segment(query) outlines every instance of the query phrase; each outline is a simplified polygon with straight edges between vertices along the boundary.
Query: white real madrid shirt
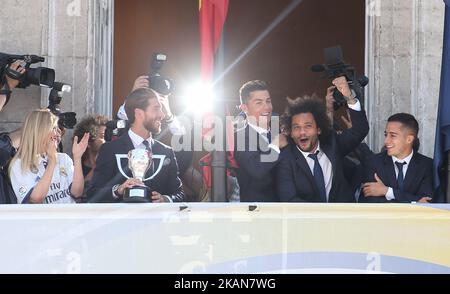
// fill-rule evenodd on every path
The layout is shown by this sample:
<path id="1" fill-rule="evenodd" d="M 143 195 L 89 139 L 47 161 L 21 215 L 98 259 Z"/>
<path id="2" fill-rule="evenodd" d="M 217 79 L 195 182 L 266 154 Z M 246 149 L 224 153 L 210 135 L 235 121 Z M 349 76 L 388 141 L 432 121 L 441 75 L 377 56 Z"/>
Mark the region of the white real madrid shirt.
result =
<path id="1" fill-rule="evenodd" d="M 66 153 L 57 153 L 57 162 L 47 196 L 42 204 L 67 204 L 76 203 L 72 197 L 70 191 L 73 180 L 73 175 L 74 169 L 72 160 Z M 11 167 L 10 172 L 11 183 L 17 198 L 18 204 L 27 204 L 34 188 L 43 176 L 47 162 L 47 157 L 41 158 L 38 167 L 38 172 L 36 173 L 29 171 L 22 173 L 21 164 L 21 160 L 19 159 L 15 161 Z"/>

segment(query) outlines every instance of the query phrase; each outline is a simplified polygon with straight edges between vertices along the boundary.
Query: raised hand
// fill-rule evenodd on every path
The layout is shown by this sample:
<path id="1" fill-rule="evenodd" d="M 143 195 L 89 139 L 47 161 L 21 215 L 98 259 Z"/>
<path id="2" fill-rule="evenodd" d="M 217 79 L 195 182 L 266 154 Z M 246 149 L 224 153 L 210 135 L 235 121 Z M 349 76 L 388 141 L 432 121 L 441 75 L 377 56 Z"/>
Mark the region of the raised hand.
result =
<path id="1" fill-rule="evenodd" d="M 74 160 L 82 159 L 81 158 L 88 147 L 89 139 L 89 133 L 85 133 L 83 137 L 79 143 L 78 142 L 78 137 L 76 136 L 75 135 L 73 145 L 72 149 L 72 152 Z"/>
<path id="2" fill-rule="evenodd" d="M 149 88 L 149 76 L 139 76 L 135 81 L 133 87 L 132 92 L 138 89 L 145 88 Z"/>

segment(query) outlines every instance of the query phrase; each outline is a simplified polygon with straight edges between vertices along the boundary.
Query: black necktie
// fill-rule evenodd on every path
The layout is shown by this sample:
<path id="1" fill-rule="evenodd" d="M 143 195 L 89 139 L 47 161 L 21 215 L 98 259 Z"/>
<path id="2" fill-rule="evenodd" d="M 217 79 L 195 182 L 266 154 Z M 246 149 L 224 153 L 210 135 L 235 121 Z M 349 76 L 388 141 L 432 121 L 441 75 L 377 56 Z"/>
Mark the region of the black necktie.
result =
<path id="1" fill-rule="evenodd" d="M 146 140 L 144 140 L 143 143 L 146 148 L 146 150 L 151 152 L 152 151 L 151 148 L 150 143 Z"/>
<path id="2" fill-rule="evenodd" d="M 314 160 L 314 164 L 313 175 L 317 186 L 319 191 L 319 195 L 321 200 L 321 202 L 327 202 L 326 191 L 326 190 L 323 171 L 319 163 L 318 157 L 319 151 L 314 154 L 309 154 L 308 157 Z"/>
<path id="3" fill-rule="evenodd" d="M 151 153 L 152 151 L 152 149 L 149 142 L 146 139 L 145 141 L 144 139 L 143 144 L 145 147 L 147 151 Z M 154 166 L 151 161 L 151 168 L 148 170 L 152 170 L 152 174 L 154 174 Z"/>
<path id="4" fill-rule="evenodd" d="M 404 162 L 400 162 L 396 161 L 395 163 L 398 169 L 398 176 L 397 178 L 398 188 L 401 190 L 399 191 L 403 191 L 404 187 L 404 181 L 403 166 L 407 164 Z"/>
<path id="5" fill-rule="evenodd" d="M 272 138 L 270 130 L 267 134 L 267 138 L 270 145 L 271 144 Z"/>

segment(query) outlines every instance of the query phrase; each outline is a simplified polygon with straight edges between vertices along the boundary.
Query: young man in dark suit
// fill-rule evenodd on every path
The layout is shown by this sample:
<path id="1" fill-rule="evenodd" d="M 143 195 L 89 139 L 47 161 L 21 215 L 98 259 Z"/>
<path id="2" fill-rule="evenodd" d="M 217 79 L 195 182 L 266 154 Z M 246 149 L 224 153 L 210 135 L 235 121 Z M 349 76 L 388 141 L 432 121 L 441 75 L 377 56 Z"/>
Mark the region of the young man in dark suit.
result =
<path id="1" fill-rule="evenodd" d="M 348 102 L 350 116 L 353 123 L 352 127 L 339 134 L 332 130 L 324 102 L 318 99 L 305 99 L 289 107 L 286 117 L 286 126 L 289 130 L 292 143 L 281 153 L 280 162 L 277 168 L 277 193 L 282 202 L 355 202 L 353 189 L 344 176 L 343 163 L 345 156 L 356 148 L 366 136 L 369 130 L 369 126 L 365 112 L 361 108 L 361 104 L 349 87 L 345 77 L 340 77 L 333 81 L 334 86 L 342 93 Z"/>
<path id="2" fill-rule="evenodd" d="M 373 202 L 377 203 L 392 202 L 400 202 L 407 203 L 416 201 L 423 202 L 428 202 L 432 200 L 433 189 L 432 180 L 432 160 L 418 152 L 419 146 L 418 134 L 419 132 L 419 124 L 412 114 L 400 113 L 389 117 L 385 132 L 385 151 L 373 157 L 365 171 L 365 183 L 363 187 L 363 194 L 360 198 L 360 202 Z"/>
<path id="3" fill-rule="evenodd" d="M 240 89 L 241 109 L 246 116 L 245 125 L 235 132 L 235 151 L 234 156 L 239 166 L 236 173 L 240 189 L 240 202 L 277 202 L 275 183 L 275 166 L 277 165 L 280 151 L 280 147 L 284 147 L 287 143 L 282 135 L 278 135 L 279 129 L 271 129 L 272 109 L 271 97 L 265 82 L 257 80 L 244 84 Z"/>
<path id="4" fill-rule="evenodd" d="M 123 198 L 126 189 L 142 185 L 148 186 L 152 192 L 150 202 L 183 202 L 185 197 L 181 182 L 178 176 L 178 167 L 173 150 L 169 147 L 152 138 L 152 134 L 156 135 L 161 132 L 161 122 L 164 117 L 158 95 L 152 89 L 142 88 L 134 91 L 126 98 L 125 109 L 131 125 L 130 130 L 116 141 L 105 143 L 101 148 L 97 159 L 93 177 L 87 192 L 89 202 L 98 202 L 109 203 L 120 202 Z M 132 149 L 147 149 L 154 155 L 160 155 L 165 158 L 153 164 L 147 173 L 148 177 L 157 172 L 155 177 L 143 183 L 136 179 L 126 179 L 119 169 L 119 162 L 122 170 L 131 178 L 131 173 L 127 167 L 129 161 L 116 159 L 116 155 L 126 155 Z"/>

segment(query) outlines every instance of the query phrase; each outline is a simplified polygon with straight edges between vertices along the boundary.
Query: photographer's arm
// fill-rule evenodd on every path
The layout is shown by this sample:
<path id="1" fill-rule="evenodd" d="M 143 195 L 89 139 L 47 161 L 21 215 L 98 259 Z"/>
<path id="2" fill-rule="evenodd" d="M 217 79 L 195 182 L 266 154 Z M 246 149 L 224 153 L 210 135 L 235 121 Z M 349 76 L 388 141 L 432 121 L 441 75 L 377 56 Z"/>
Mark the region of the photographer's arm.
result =
<path id="1" fill-rule="evenodd" d="M 19 148 L 21 140 L 22 130 L 21 128 L 9 133 L 9 137 L 11 141 L 12 146 L 17 150 Z"/>
<path id="2" fill-rule="evenodd" d="M 12 77 L 6 76 L 6 82 L 3 86 L 2 84 L 0 88 L 3 92 L 9 92 L 4 94 L 0 94 L 0 111 L 1 111 L 8 101 L 11 94 L 11 91 L 16 88 L 19 84 L 19 80 L 14 79 L 10 78 Z M 10 69 L 11 69 L 17 72 L 21 75 L 25 74 L 25 69 L 21 67 L 21 61 L 17 61 L 10 65 Z"/>
<path id="3" fill-rule="evenodd" d="M 333 83 L 346 99 L 348 104 L 350 117 L 352 122 L 352 127 L 343 131 L 342 134 L 338 135 L 337 138 L 338 145 L 341 153 L 344 156 L 353 151 L 364 139 L 367 135 L 369 131 L 369 125 L 365 111 L 362 110 L 361 104 L 357 98 L 352 92 L 345 77 L 340 77 L 332 81 Z"/>

